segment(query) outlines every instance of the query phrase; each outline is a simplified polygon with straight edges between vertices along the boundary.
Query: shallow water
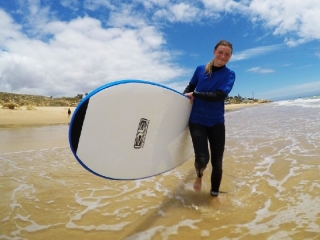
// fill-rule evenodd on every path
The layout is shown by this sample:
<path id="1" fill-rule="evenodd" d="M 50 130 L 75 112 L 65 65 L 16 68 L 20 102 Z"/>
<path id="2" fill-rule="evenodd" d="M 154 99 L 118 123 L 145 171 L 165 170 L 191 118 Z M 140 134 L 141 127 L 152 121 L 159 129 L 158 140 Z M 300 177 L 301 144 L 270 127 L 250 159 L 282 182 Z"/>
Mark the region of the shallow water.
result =
<path id="1" fill-rule="evenodd" d="M 67 141 L 68 127 L 63 125 L 31 128 L 0 129 L 0 158 L 1 224 L 0 239 L 89 239 L 124 239 L 128 240 L 141 239 L 267 239 L 320 239 L 320 102 L 316 100 L 309 105 L 306 100 L 279 102 L 226 113 L 227 142 L 224 163 L 224 172 L 221 190 L 229 192 L 214 198 L 209 195 L 210 183 L 209 179 L 211 168 L 205 171 L 202 193 L 196 193 L 191 189 L 194 179 L 193 158 L 171 171 L 161 175 L 136 181 L 116 181 L 100 178 L 86 171 L 76 160 L 70 150 Z"/>

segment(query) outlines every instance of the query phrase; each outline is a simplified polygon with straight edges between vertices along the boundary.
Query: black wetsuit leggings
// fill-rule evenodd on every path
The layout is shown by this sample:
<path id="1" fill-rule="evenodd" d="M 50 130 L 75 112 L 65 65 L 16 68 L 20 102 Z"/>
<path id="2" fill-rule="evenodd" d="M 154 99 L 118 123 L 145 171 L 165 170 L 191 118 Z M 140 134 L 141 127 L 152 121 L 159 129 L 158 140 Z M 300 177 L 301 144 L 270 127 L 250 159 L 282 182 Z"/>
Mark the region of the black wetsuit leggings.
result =
<path id="1" fill-rule="evenodd" d="M 219 189 L 222 177 L 222 166 L 223 156 L 225 144 L 225 127 L 224 123 L 214 125 L 209 127 L 189 122 L 189 128 L 193 144 L 195 155 L 195 166 L 197 173 L 198 177 L 202 177 L 202 174 L 208 163 L 209 159 L 208 140 L 210 145 L 211 161 L 212 166 L 211 181 L 211 191 L 219 192 Z"/>

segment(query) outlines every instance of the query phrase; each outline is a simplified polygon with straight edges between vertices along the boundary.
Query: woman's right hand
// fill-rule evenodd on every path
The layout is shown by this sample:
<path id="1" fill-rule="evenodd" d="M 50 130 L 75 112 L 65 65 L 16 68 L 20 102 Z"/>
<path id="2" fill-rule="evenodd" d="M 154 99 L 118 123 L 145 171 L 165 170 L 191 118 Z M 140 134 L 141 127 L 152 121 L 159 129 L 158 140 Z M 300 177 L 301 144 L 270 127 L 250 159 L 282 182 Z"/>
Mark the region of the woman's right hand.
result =
<path id="1" fill-rule="evenodd" d="M 194 96 L 193 97 L 193 92 L 188 92 L 190 93 L 185 93 L 184 96 L 187 96 L 190 100 L 190 104 L 194 103 L 193 102 Z"/>

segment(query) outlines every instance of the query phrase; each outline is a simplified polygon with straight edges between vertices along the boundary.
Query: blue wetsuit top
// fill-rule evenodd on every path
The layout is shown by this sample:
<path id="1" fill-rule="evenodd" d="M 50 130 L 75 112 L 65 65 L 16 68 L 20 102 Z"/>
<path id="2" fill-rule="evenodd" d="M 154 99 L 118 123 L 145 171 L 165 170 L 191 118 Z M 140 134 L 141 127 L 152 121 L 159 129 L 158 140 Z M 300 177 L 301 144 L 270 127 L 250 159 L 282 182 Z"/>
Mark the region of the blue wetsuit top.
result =
<path id="1" fill-rule="evenodd" d="M 197 67 L 191 80 L 188 86 L 184 92 L 193 92 L 194 99 L 189 121 L 193 123 L 197 123 L 201 124 L 205 126 L 212 126 L 220 123 L 224 123 L 224 114 L 225 110 L 224 105 L 224 99 L 231 91 L 235 81 L 235 73 L 231 70 L 225 66 L 218 68 L 213 66 L 213 72 L 211 76 L 207 73 L 205 73 L 205 64 Z"/>

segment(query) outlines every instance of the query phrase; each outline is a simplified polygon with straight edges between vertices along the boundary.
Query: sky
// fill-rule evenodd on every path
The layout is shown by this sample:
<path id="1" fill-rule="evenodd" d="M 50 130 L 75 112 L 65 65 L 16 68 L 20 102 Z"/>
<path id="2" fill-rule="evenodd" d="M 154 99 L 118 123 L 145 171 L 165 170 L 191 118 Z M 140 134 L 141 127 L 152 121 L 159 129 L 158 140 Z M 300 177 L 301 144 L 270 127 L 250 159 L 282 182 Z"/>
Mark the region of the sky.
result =
<path id="1" fill-rule="evenodd" d="M 0 0 L 0 92 L 43 95 L 57 97 L 71 97 L 81 94 L 89 93 L 100 86 L 115 81 L 127 79 L 139 79 L 158 83 L 182 92 L 188 84 L 197 66 L 205 64 L 213 58 L 213 48 L 222 38 L 233 44 L 233 54 L 227 66 L 236 73 L 236 80 L 233 89 L 229 95 L 260 99 L 281 100 L 320 95 L 320 0 L 171 0 Z"/>

